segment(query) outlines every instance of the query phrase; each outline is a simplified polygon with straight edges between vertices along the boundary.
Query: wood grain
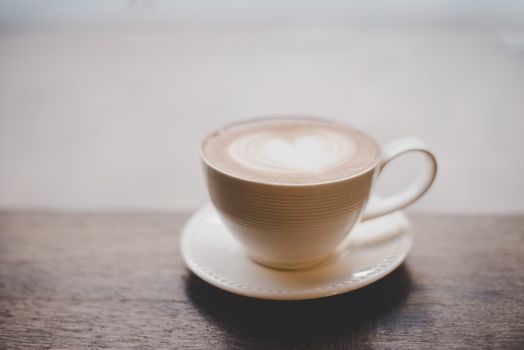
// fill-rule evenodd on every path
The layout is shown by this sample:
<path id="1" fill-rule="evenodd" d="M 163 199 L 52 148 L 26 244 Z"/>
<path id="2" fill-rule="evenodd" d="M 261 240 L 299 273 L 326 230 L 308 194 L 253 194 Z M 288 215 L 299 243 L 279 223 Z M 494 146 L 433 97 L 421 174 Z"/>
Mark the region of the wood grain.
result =
<path id="1" fill-rule="evenodd" d="M 55 214 L 0 212 L 0 349 L 51 348 L 55 349 L 132 348 L 222 349 L 239 348 L 261 349 L 376 348 L 382 349 L 487 348 L 524 349 L 524 216 L 472 217 L 421 215 L 413 216 L 416 241 L 406 263 L 383 280 L 361 290 L 337 297 L 302 302 L 276 302 L 253 300 L 233 295 L 210 286 L 187 271 L 177 250 L 180 231 L 188 216 L 184 214 Z"/>

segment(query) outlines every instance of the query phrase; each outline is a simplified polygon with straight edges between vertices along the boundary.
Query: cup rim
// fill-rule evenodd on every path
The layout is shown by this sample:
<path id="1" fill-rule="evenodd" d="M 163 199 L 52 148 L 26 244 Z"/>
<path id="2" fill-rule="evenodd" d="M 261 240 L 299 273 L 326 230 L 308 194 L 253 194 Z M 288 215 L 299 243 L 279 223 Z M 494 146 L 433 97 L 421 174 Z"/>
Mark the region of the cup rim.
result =
<path id="1" fill-rule="evenodd" d="M 228 123 L 208 133 L 201 142 L 200 149 L 200 158 L 206 165 L 219 173 L 238 180 L 250 183 L 255 184 L 279 187 L 307 187 L 332 184 L 340 183 L 363 175 L 375 169 L 382 160 L 382 148 L 375 139 L 358 129 L 341 122 L 330 119 L 305 115 L 272 115 L 266 116 L 256 117 L 234 122 Z M 314 121 L 334 124 L 357 131 L 369 139 L 377 147 L 378 153 L 376 159 L 370 166 L 359 172 L 338 179 L 323 181 L 318 181 L 307 183 L 281 183 L 259 180 L 255 180 L 240 176 L 226 171 L 214 165 L 206 156 L 204 152 L 204 146 L 207 140 L 214 136 L 221 131 L 236 126 L 264 121 L 273 121 L 271 120 L 308 121 Z"/>

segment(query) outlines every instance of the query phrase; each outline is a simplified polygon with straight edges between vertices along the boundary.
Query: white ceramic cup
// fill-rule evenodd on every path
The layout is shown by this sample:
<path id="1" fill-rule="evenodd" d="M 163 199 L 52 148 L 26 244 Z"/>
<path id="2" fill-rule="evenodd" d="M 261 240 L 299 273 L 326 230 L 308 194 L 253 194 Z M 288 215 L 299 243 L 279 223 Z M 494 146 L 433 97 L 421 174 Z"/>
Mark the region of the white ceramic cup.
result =
<path id="1" fill-rule="evenodd" d="M 210 198 L 224 223 L 241 243 L 250 257 L 261 264 L 280 269 L 299 269 L 319 263 L 331 255 L 351 231 L 355 224 L 359 221 L 372 219 L 405 208 L 421 197 L 431 186 L 436 176 L 437 164 L 435 157 L 420 140 L 413 138 L 406 138 L 398 140 L 383 148 L 381 157 L 366 170 L 358 174 L 327 183 L 292 185 L 271 184 L 243 179 L 227 173 L 213 165 L 201 151 Z M 427 171 L 420 174 L 414 183 L 401 192 L 386 198 L 371 209 L 365 210 L 375 179 L 389 162 L 402 155 L 411 152 L 421 153 L 427 160 Z M 300 122 L 300 118 L 291 118 L 295 120 Z"/>

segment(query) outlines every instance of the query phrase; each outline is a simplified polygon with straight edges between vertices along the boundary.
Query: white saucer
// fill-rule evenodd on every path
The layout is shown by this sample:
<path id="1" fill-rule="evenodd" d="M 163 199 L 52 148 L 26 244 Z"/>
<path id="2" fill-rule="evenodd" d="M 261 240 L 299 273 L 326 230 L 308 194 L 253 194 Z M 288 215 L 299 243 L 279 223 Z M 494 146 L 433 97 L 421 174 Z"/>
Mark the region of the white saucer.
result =
<path id="1" fill-rule="evenodd" d="M 298 300 L 325 297 L 348 292 L 369 285 L 390 273 L 404 261 L 412 245 L 412 236 L 409 222 L 404 213 L 398 212 L 359 224 L 353 230 L 340 253 L 321 264 L 306 270 L 291 271 L 271 269 L 255 262 L 246 256 L 243 249 L 223 224 L 212 205 L 208 204 L 193 215 L 184 228 L 181 240 L 182 257 L 188 268 L 205 281 L 221 289 L 244 296 L 264 299 L 285 300 Z"/>

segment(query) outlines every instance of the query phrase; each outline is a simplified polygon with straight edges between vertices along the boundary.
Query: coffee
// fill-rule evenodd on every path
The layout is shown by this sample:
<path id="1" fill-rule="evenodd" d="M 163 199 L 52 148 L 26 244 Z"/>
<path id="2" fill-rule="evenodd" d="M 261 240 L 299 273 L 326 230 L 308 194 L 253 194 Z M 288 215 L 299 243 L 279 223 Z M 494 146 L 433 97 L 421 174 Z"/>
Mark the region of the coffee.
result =
<path id="1" fill-rule="evenodd" d="M 336 123 L 304 118 L 261 119 L 233 125 L 225 128 L 208 137 L 203 143 L 203 156 L 212 166 L 229 175 L 256 182 L 287 185 L 301 185 L 323 183 L 344 179 L 367 170 L 376 165 L 380 158 L 380 148 L 371 138 L 352 128 Z"/>

